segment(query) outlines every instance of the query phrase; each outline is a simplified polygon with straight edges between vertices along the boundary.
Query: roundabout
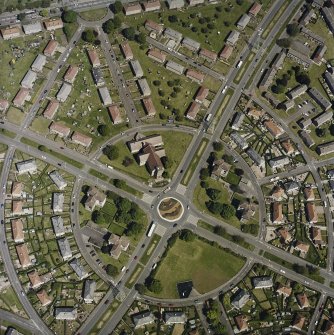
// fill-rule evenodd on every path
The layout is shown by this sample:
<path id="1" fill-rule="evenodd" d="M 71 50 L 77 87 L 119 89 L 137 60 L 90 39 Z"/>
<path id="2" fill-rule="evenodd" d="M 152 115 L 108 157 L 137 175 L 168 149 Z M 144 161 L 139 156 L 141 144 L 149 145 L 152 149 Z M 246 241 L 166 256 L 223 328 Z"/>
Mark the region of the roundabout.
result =
<path id="1" fill-rule="evenodd" d="M 184 212 L 184 208 L 181 202 L 175 198 L 173 197 L 168 197 L 161 200 L 158 205 L 158 213 L 161 218 L 169 222 L 175 222 L 179 220 L 182 216 Z"/>

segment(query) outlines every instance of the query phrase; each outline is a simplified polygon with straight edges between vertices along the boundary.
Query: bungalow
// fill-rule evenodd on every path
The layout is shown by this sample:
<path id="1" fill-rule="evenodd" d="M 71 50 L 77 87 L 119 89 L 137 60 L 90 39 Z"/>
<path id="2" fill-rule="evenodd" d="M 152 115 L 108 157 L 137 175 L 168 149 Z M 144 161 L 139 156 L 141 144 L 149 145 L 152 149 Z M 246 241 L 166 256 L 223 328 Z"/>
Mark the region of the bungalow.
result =
<path id="1" fill-rule="evenodd" d="M 239 289 L 235 295 L 233 297 L 231 303 L 232 306 L 238 309 L 240 309 L 248 302 L 250 298 L 250 294 L 244 290 L 243 289 Z"/>
<path id="2" fill-rule="evenodd" d="M 182 40 L 181 45 L 186 48 L 190 50 L 191 51 L 196 52 L 198 51 L 200 47 L 200 43 L 194 40 L 187 37 L 184 37 Z"/>
<path id="3" fill-rule="evenodd" d="M 200 109 L 200 104 L 196 102 L 192 102 L 189 107 L 187 112 L 186 117 L 191 120 L 194 121 L 196 120 L 196 117 Z"/>
<path id="4" fill-rule="evenodd" d="M 122 123 L 123 119 L 122 119 L 120 111 L 117 105 L 112 105 L 108 107 L 108 112 L 111 119 L 113 123 L 113 124 L 117 124 Z"/>
<path id="5" fill-rule="evenodd" d="M 276 224 L 280 224 L 284 222 L 284 219 L 282 209 L 282 204 L 277 202 L 274 202 L 272 205 L 272 223 Z"/>
<path id="6" fill-rule="evenodd" d="M 306 318 L 304 317 L 306 316 L 303 316 L 297 313 L 295 316 L 292 324 L 291 327 L 296 329 L 298 330 L 302 330 L 303 327 L 305 323 Z"/>
<path id="7" fill-rule="evenodd" d="M 320 156 L 332 153 L 334 152 L 334 142 L 329 142 L 319 145 L 318 146 L 316 150 L 317 152 Z"/>
<path id="8" fill-rule="evenodd" d="M 131 68 L 135 77 L 138 78 L 143 77 L 144 74 L 141 66 L 138 60 L 131 60 L 130 62 Z"/>
<path id="9" fill-rule="evenodd" d="M 132 60 L 134 56 L 133 55 L 132 49 L 131 48 L 128 42 L 123 42 L 125 43 L 120 44 L 120 48 L 122 52 L 125 59 L 126 60 Z"/>
<path id="10" fill-rule="evenodd" d="M 77 309 L 70 307 L 55 307 L 54 310 L 54 315 L 56 320 L 75 320 L 77 317 Z"/>
<path id="11" fill-rule="evenodd" d="M 179 75 L 181 75 L 183 74 L 185 70 L 184 66 L 181 65 L 173 61 L 167 61 L 165 65 L 167 69 Z"/>
<path id="12" fill-rule="evenodd" d="M 143 104 L 146 112 L 148 116 L 152 117 L 155 116 L 156 112 L 156 110 L 153 103 L 152 99 L 149 97 L 142 99 Z"/>
<path id="13" fill-rule="evenodd" d="M 26 35 L 34 34 L 38 33 L 42 31 L 42 26 L 40 22 L 39 21 L 37 22 L 31 23 L 22 25 L 23 30 Z"/>
<path id="14" fill-rule="evenodd" d="M 23 183 L 21 182 L 14 181 L 12 184 L 11 192 L 12 198 L 21 198 L 23 195 Z"/>
<path id="15" fill-rule="evenodd" d="M 119 236 L 115 234 L 112 234 L 109 239 L 108 241 L 111 246 L 112 244 L 112 247 L 110 251 L 110 254 L 113 258 L 118 259 L 122 251 L 126 251 L 128 249 L 129 245 L 129 241 L 127 237 L 123 236 Z"/>
<path id="16" fill-rule="evenodd" d="M 262 166 L 265 162 L 263 156 L 262 156 L 252 148 L 249 148 L 246 152 L 247 154 L 257 166 Z"/>
<path id="17" fill-rule="evenodd" d="M 182 34 L 181 33 L 170 28 L 165 28 L 164 32 L 164 36 L 167 38 L 171 39 L 178 43 L 180 42 L 182 38 Z M 183 3 L 183 0 L 182 1 Z"/>
<path id="18" fill-rule="evenodd" d="M 72 130 L 68 127 L 60 123 L 56 122 L 52 122 L 49 127 L 49 130 L 51 134 L 55 134 L 62 138 L 64 137 L 68 137 L 71 131 Z"/>
<path id="19" fill-rule="evenodd" d="M 292 288 L 287 286 L 285 286 L 281 284 L 280 283 L 276 291 L 279 295 L 282 295 L 287 298 L 288 297 L 290 296 L 292 292 Z"/>
<path id="20" fill-rule="evenodd" d="M 28 173 L 33 174 L 37 172 L 37 167 L 36 163 L 34 159 L 30 159 L 28 160 L 27 160 L 16 163 L 16 168 L 18 172 L 19 175 L 26 173 Z"/>
<path id="21" fill-rule="evenodd" d="M 226 44 L 220 53 L 219 56 L 220 59 L 223 60 L 227 61 L 229 59 L 233 52 L 234 48 L 230 45 L 228 45 Z"/>
<path id="22" fill-rule="evenodd" d="M 240 135 L 240 134 L 236 132 L 232 132 L 230 135 L 230 137 L 236 144 L 241 150 L 245 150 L 248 146 L 248 144 L 245 138 Z"/>
<path id="23" fill-rule="evenodd" d="M 304 243 L 301 241 L 296 241 L 294 249 L 301 252 L 300 253 L 303 255 L 306 255 L 308 251 L 310 246 L 309 245 Z"/>
<path id="24" fill-rule="evenodd" d="M 66 237 L 64 238 L 57 239 L 57 242 L 60 253 L 64 261 L 65 261 L 71 258 L 72 257 L 72 253 L 68 239 Z"/>
<path id="25" fill-rule="evenodd" d="M 21 82 L 21 86 L 27 89 L 32 89 L 35 82 L 37 78 L 37 73 L 29 69 L 25 76 L 24 77 Z"/>
<path id="26" fill-rule="evenodd" d="M 316 88 L 313 87 L 308 90 L 308 93 L 311 98 L 315 100 L 315 101 L 322 109 L 326 111 L 330 108 L 332 107 L 332 106 L 331 102 L 320 93 Z"/>
<path id="27" fill-rule="evenodd" d="M 4 99 L 0 99 L 0 112 L 4 112 L 8 109 L 9 105 L 9 101 Z"/>
<path id="28" fill-rule="evenodd" d="M 84 205 L 85 205 L 85 209 L 92 212 L 95 208 L 96 206 L 101 207 L 103 207 L 105 204 L 106 200 L 106 196 L 103 192 L 99 191 L 96 187 L 90 187 L 87 192 L 87 198 Z"/>
<path id="29" fill-rule="evenodd" d="M 248 14 L 254 17 L 256 17 L 258 13 L 259 13 L 262 7 L 263 6 L 259 3 L 258 2 L 254 2 L 250 9 L 249 8 Z"/>
<path id="30" fill-rule="evenodd" d="M 31 66 L 31 69 L 36 72 L 42 72 L 43 69 L 46 63 L 46 56 L 41 54 L 39 54 L 35 59 Z"/>
<path id="31" fill-rule="evenodd" d="M 64 81 L 69 82 L 67 83 L 73 84 L 78 73 L 79 69 L 79 67 L 74 65 L 70 65 L 67 70 L 64 76 Z"/>
<path id="32" fill-rule="evenodd" d="M 160 1 L 158 0 L 147 0 L 149 1 L 144 1 L 142 4 L 143 7 L 145 12 L 148 12 L 160 10 L 161 6 Z"/>
<path id="33" fill-rule="evenodd" d="M 167 5 L 169 9 L 178 9 L 184 7 L 184 0 L 167 0 Z"/>
<path id="34" fill-rule="evenodd" d="M 150 49 L 147 53 L 148 57 L 159 63 L 164 63 L 166 61 L 166 57 L 167 55 L 161 51 L 157 49 L 153 48 L 154 49 Z"/>
<path id="35" fill-rule="evenodd" d="M 61 213 L 63 212 L 64 200 L 64 194 L 62 193 L 54 192 L 52 195 L 52 209 L 54 213 Z"/>
<path id="36" fill-rule="evenodd" d="M 283 197 L 285 194 L 285 192 L 283 188 L 279 186 L 275 186 L 271 195 L 271 197 L 277 201 L 280 201 Z"/>
<path id="37" fill-rule="evenodd" d="M 54 216 L 52 217 L 51 218 L 52 226 L 56 237 L 60 237 L 64 235 L 65 233 L 63 218 L 60 216 Z"/>
<path id="38" fill-rule="evenodd" d="M 10 26 L 3 29 L 1 29 L 1 33 L 4 40 L 9 40 L 15 38 L 20 37 L 21 33 L 21 30 L 19 26 Z"/>
<path id="39" fill-rule="evenodd" d="M 136 82 L 138 82 L 138 85 L 142 94 L 142 96 L 146 97 L 150 95 L 151 95 L 151 90 L 146 79 L 140 79 Z"/>
<path id="40" fill-rule="evenodd" d="M 61 175 L 57 170 L 55 170 L 51 172 L 50 171 L 49 176 L 50 178 L 53 182 L 58 188 L 58 189 L 63 190 L 67 185 L 67 183 Z"/>
<path id="41" fill-rule="evenodd" d="M 61 18 L 51 18 L 43 22 L 46 30 L 49 31 L 53 31 L 57 29 L 62 29 L 63 27 L 63 22 Z"/>
<path id="42" fill-rule="evenodd" d="M 48 119 L 53 119 L 54 116 L 58 110 L 58 109 L 60 105 L 58 101 L 56 100 L 50 100 L 48 103 L 48 104 L 43 113 L 43 116 Z"/>
<path id="43" fill-rule="evenodd" d="M 247 14 L 243 14 L 239 20 L 238 21 L 236 25 L 238 29 L 243 30 L 244 30 L 247 25 L 249 24 L 251 17 Z"/>
<path id="44" fill-rule="evenodd" d="M 333 118 L 333 111 L 328 111 L 319 115 L 313 119 L 313 124 L 317 127 L 319 127 L 326 123 L 331 121 Z"/>
<path id="45" fill-rule="evenodd" d="M 107 106 L 112 104 L 112 100 L 107 87 L 102 87 L 98 89 L 101 100 L 104 106 Z"/>
<path id="46" fill-rule="evenodd" d="M 164 320 L 166 325 L 183 324 L 185 324 L 187 320 L 187 317 L 184 312 L 180 311 L 170 311 L 164 313 Z"/>
<path id="47" fill-rule="evenodd" d="M 79 132 L 76 131 L 72 133 L 71 139 L 74 143 L 79 144 L 85 147 L 89 147 L 90 146 L 92 142 L 92 138 Z"/>
<path id="48" fill-rule="evenodd" d="M 24 238 L 23 223 L 21 219 L 19 218 L 17 219 L 11 220 L 11 223 L 12 237 L 15 243 L 19 243 L 24 242 Z"/>
<path id="49" fill-rule="evenodd" d="M 242 124 L 245 117 L 245 116 L 246 115 L 241 112 L 236 112 L 233 117 L 233 122 L 232 120 L 231 128 L 234 130 L 239 130 Z"/>
<path id="50" fill-rule="evenodd" d="M 234 318 L 235 324 L 239 332 L 247 331 L 249 328 L 248 321 L 248 317 L 244 315 L 236 315 L 238 316 L 234 316 Z"/>
<path id="51" fill-rule="evenodd" d="M 29 90 L 25 88 L 20 88 L 20 89 L 13 100 L 14 107 L 15 106 L 19 108 L 22 108 L 25 102 L 30 100 L 31 98 Z"/>
<path id="52" fill-rule="evenodd" d="M 200 49 L 199 54 L 199 56 L 208 61 L 209 62 L 214 62 L 216 61 L 218 56 L 217 53 L 214 52 L 206 49 Z"/>
<path id="53" fill-rule="evenodd" d="M 287 228 L 282 228 L 284 227 L 277 229 L 277 235 L 279 236 L 282 243 L 287 243 L 291 242 L 292 237 L 290 233 Z"/>
<path id="54" fill-rule="evenodd" d="M 140 14 L 142 11 L 142 9 L 139 3 L 126 3 L 124 4 L 123 5 L 123 9 L 124 13 L 127 17 L 129 15 L 133 15 Z"/>
<path id="55" fill-rule="evenodd" d="M 158 34 L 161 34 L 163 30 L 164 30 L 163 25 L 161 25 L 151 20 L 146 20 L 145 24 L 145 28 L 151 32 L 152 31 Z"/>
<path id="56" fill-rule="evenodd" d="M 186 77 L 187 77 L 199 84 L 201 84 L 203 81 L 205 77 L 206 76 L 202 73 L 194 70 L 188 69 L 186 72 Z"/>
<path id="57" fill-rule="evenodd" d="M 195 101 L 199 103 L 203 103 L 204 101 L 207 97 L 209 93 L 209 89 L 202 86 L 198 89 L 198 90 L 195 97 Z"/>
<path id="58" fill-rule="evenodd" d="M 21 245 L 16 245 L 16 251 L 22 268 L 26 268 L 32 265 L 31 259 L 30 258 L 28 249 L 26 244 L 19 244 Z"/>
<path id="59" fill-rule="evenodd" d="M 302 309 L 310 307 L 309 301 L 307 295 L 305 293 L 301 293 L 296 295 L 297 302 L 299 306 L 300 309 Z"/>
<path id="60" fill-rule="evenodd" d="M 101 65 L 100 62 L 99 57 L 96 51 L 94 50 L 88 50 L 87 53 L 88 51 L 88 56 L 90 61 L 93 68 L 98 67 Z"/>
<path id="61" fill-rule="evenodd" d="M 234 30 L 232 31 L 231 31 L 226 40 L 226 43 L 231 46 L 234 46 L 237 42 L 239 40 L 240 34 L 238 31 Z"/>
<path id="62" fill-rule="evenodd" d="M 65 102 L 67 99 L 70 93 L 71 93 L 72 87 L 71 85 L 65 82 L 64 81 L 59 91 L 58 92 L 56 97 L 58 101 L 63 102 Z"/>
<path id="63" fill-rule="evenodd" d="M 87 272 L 80 262 L 77 258 L 75 258 L 68 263 L 76 274 L 79 279 L 82 280 L 86 277 L 88 276 L 88 274 Z"/>
<path id="64" fill-rule="evenodd" d="M 50 39 L 46 47 L 43 52 L 45 56 L 49 57 L 53 57 L 57 49 L 59 44 L 56 40 L 52 39 Z"/>
<path id="65" fill-rule="evenodd" d="M 45 290 L 44 289 L 40 290 L 40 291 L 36 293 L 36 295 L 40 302 L 43 307 L 44 307 L 50 304 L 52 301 Z"/>
<path id="66" fill-rule="evenodd" d="M 276 139 L 284 133 L 284 130 L 272 120 L 266 120 L 264 123 L 265 128 L 266 128 L 273 137 L 275 139 Z"/>
<path id="67" fill-rule="evenodd" d="M 96 287 L 96 282 L 93 280 L 86 280 L 84 284 L 83 295 L 83 299 L 85 303 L 89 304 L 94 302 L 94 298 Z"/>

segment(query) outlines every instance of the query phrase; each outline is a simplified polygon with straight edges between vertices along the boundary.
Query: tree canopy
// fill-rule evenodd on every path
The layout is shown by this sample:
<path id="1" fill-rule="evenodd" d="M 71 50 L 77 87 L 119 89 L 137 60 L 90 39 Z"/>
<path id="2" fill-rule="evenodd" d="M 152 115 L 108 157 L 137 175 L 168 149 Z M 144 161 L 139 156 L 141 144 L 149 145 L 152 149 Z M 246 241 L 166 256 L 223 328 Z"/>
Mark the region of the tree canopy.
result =
<path id="1" fill-rule="evenodd" d="M 64 11 L 63 14 L 63 18 L 64 22 L 69 23 L 71 23 L 76 22 L 77 18 L 77 13 L 75 11 L 69 10 L 68 11 Z"/>

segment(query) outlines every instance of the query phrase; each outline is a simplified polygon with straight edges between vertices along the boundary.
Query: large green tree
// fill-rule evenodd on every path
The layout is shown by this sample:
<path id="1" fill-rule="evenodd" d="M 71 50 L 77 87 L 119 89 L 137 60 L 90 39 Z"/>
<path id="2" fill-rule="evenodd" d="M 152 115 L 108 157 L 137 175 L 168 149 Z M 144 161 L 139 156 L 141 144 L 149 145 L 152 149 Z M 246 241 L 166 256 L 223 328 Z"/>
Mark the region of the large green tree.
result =
<path id="1" fill-rule="evenodd" d="M 77 18 L 77 13 L 75 11 L 69 10 L 68 11 L 64 11 L 63 14 L 63 20 L 67 23 L 71 23 L 76 22 Z"/>

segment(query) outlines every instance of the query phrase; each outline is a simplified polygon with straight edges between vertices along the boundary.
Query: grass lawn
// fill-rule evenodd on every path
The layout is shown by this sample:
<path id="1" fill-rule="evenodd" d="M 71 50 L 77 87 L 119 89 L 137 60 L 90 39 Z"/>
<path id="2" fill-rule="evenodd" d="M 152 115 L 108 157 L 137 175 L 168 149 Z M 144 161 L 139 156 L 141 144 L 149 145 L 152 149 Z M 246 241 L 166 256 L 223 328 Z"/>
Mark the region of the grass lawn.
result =
<path id="1" fill-rule="evenodd" d="M 193 198 L 194 205 L 200 210 L 210 215 L 211 215 L 220 220 L 222 220 L 221 214 L 214 214 L 210 212 L 207 208 L 205 203 L 210 200 L 210 199 L 206 193 L 206 190 L 200 186 L 199 182 L 194 191 Z M 221 192 L 219 197 L 217 201 L 222 203 L 226 203 L 230 204 L 231 200 L 227 189 L 221 182 L 215 181 L 210 178 L 206 180 L 208 182 L 209 188 L 217 189 Z M 240 222 L 237 217 L 233 216 L 230 220 L 223 220 L 235 227 L 240 229 Z"/>
<path id="2" fill-rule="evenodd" d="M 15 313 L 19 314 L 24 317 L 26 317 L 26 314 L 23 307 L 18 299 L 18 298 L 12 287 L 10 287 L 1 292 L 0 303 L 1 308 L 9 311 Z"/>
<path id="3" fill-rule="evenodd" d="M 51 122 L 48 119 L 40 117 L 34 119 L 30 127 L 31 129 L 32 130 L 40 134 L 45 135 L 49 133 L 49 132 L 48 128 Z"/>
<path id="4" fill-rule="evenodd" d="M 226 282 L 238 273 L 245 263 L 242 259 L 226 251 L 213 246 L 201 240 L 197 239 L 192 242 L 186 242 L 178 239 L 169 251 L 166 257 L 162 262 L 157 271 L 155 278 L 161 281 L 163 290 L 158 296 L 162 298 L 178 298 L 177 288 L 176 287 L 177 283 L 188 280 L 192 280 L 195 289 L 202 294 L 210 291 Z"/>
<path id="5" fill-rule="evenodd" d="M 7 120 L 12 123 L 18 125 L 20 125 L 22 122 L 24 118 L 24 113 L 20 110 L 14 107 L 10 107 L 7 113 Z"/>
<path id="6" fill-rule="evenodd" d="M 106 16 L 108 11 L 107 8 L 99 8 L 101 9 L 90 10 L 82 12 L 79 13 L 79 16 L 83 19 L 89 21 L 96 21 L 100 20 Z"/>
<path id="7" fill-rule="evenodd" d="M 147 247 L 145 254 L 141 257 L 140 262 L 141 263 L 145 265 L 147 265 L 146 264 L 150 258 L 154 250 L 159 242 L 161 238 L 159 235 L 155 234 L 154 235 L 149 244 Z"/>
<path id="8" fill-rule="evenodd" d="M 71 41 L 70 40 L 75 33 L 78 28 L 78 24 L 75 22 L 73 23 L 64 23 L 64 29 L 63 29 L 67 39 L 67 41 Z"/>

